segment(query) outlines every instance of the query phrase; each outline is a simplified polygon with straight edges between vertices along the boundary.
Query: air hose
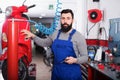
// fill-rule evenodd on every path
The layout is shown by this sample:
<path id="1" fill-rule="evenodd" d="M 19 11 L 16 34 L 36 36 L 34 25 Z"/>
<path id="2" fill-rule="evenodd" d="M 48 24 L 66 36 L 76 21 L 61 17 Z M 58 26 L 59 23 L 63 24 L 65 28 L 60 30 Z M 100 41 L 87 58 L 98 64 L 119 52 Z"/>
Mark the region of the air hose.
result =
<path id="1" fill-rule="evenodd" d="M 59 23 L 60 17 L 60 13 L 62 2 L 61 4 L 59 0 L 57 0 L 57 5 L 55 15 L 53 22 L 49 28 L 48 28 L 44 25 L 41 23 L 37 23 L 33 21 L 29 21 L 32 22 L 36 23 L 35 24 L 35 28 L 39 30 L 41 32 L 47 35 L 48 35 L 52 34 L 55 30 Z"/>

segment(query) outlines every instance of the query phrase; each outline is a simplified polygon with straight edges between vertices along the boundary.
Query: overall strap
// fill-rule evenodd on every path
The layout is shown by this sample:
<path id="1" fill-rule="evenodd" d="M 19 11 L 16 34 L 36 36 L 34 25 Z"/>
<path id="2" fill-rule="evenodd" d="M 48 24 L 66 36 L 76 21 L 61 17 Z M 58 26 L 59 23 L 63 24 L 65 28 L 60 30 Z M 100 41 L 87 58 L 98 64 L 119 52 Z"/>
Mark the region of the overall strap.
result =
<path id="1" fill-rule="evenodd" d="M 70 41 L 71 40 L 73 35 L 76 31 L 74 28 L 71 33 L 70 32 L 68 40 Z"/>
<path id="2" fill-rule="evenodd" d="M 61 31 L 60 29 L 59 31 L 56 39 L 58 39 L 60 35 Z"/>
<path id="3" fill-rule="evenodd" d="M 68 40 L 70 41 L 71 40 L 73 35 L 76 31 L 74 28 L 71 33 L 70 32 Z M 60 35 L 61 31 L 60 29 L 59 31 L 56 39 L 58 39 Z"/>

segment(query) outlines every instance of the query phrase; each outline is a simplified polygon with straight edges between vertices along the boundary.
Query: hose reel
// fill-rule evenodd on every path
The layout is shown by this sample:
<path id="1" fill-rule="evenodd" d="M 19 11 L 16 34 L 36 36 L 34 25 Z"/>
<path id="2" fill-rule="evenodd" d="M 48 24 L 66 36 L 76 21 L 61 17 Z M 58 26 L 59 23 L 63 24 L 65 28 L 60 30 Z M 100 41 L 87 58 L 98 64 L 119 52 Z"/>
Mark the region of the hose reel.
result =
<path id="1" fill-rule="evenodd" d="M 97 9 L 91 9 L 89 10 L 88 11 L 88 20 L 93 23 L 97 23 L 97 22 L 101 21 L 102 17 L 102 13 L 101 10 Z"/>

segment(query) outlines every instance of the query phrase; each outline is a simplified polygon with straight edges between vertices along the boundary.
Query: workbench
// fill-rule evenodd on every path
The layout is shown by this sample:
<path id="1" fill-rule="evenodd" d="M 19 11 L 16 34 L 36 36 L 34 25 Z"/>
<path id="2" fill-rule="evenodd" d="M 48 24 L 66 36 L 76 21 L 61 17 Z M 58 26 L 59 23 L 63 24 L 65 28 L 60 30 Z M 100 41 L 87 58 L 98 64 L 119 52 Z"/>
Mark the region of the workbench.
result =
<path id="1" fill-rule="evenodd" d="M 82 76 L 83 80 L 120 80 L 120 77 L 118 77 L 118 75 L 114 69 L 113 71 L 112 69 L 108 67 L 109 66 L 103 63 L 91 62 L 84 64 L 81 65 Z M 120 76 L 120 73 L 119 75 Z"/>

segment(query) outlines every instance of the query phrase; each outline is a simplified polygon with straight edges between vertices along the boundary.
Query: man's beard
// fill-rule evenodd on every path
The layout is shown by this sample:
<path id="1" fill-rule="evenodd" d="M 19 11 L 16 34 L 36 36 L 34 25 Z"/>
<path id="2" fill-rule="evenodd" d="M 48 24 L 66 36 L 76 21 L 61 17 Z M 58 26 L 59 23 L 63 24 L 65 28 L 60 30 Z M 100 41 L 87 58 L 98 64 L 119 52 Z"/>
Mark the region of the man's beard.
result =
<path id="1" fill-rule="evenodd" d="M 69 32 L 67 31 L 71 30 L 72 26 L 72 22 L 69 26 L 67 23 L 63 23 L 65 24 L 61 24 L 61 31 L 64 32 Z M 65 26 L 66 25 L 68 26 Z"/>

